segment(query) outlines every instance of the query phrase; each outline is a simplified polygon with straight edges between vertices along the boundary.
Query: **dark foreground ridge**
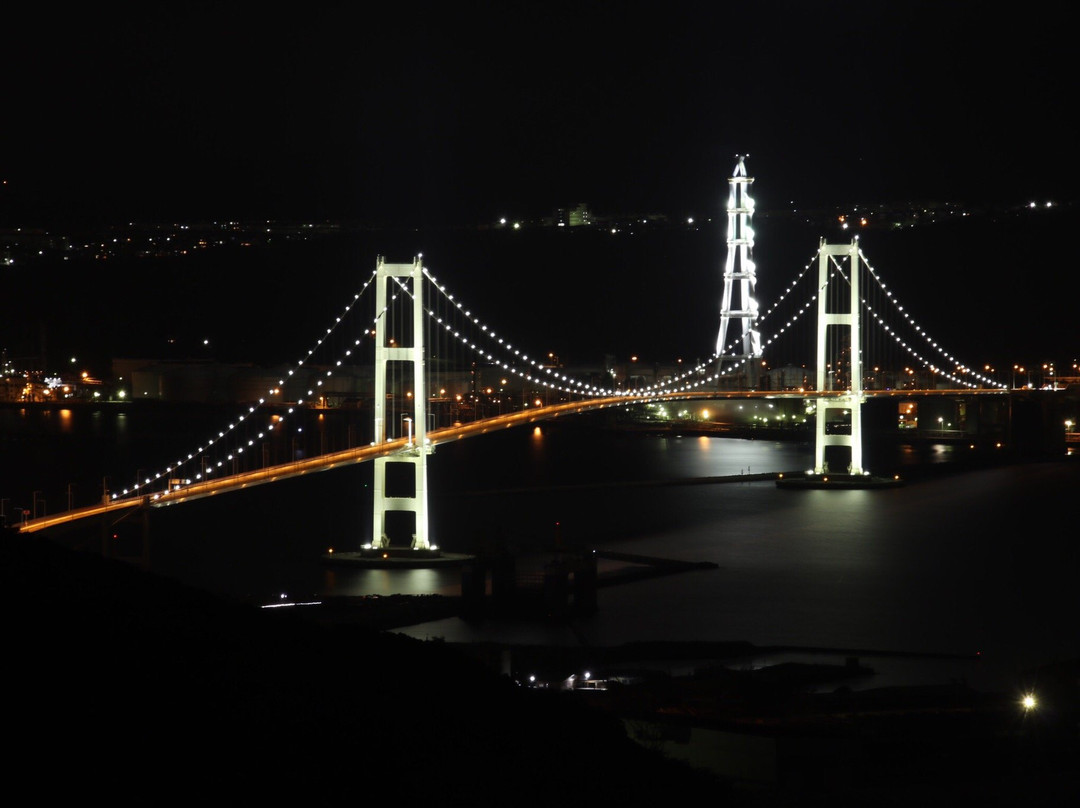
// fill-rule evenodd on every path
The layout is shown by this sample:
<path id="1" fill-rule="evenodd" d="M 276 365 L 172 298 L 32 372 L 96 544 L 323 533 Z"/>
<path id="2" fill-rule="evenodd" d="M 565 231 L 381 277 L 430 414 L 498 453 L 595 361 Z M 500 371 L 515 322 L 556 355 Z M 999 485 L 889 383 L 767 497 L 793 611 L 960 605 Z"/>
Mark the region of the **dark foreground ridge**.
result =
<path id="1" fill-rule="evenodd" d="M 703 798 L 728 805 L 867 804 L 1055 804 L 1078 787 L 1066 764 L 1077 755 L 1075 710 L 1041 732 L 1018 733 L 1016 722 L 972 711 L 978 694 L 955 692 L 930 704 L 918 694 L 878 694 L 879 704 L 858 706 L 866 718 L 844 724 L 857 709 L 854 694 L 839 692 L 817 702 L 815 721 L 798 693 L 807 676 L 835 676 L 837 671 L 777 669 L 747 679 L 714 667 L 687 681 L 642 681 L 604 692 L 533 690 L 500 673 L 481 649 L 384 633 L 389 626 L 455 607 L 452 601 L 363 599 L 322 608 L 265 609 L 225 600 L 117 562 L 69 550 L 43 539 L 8 534 L 0 547 L 9 704 L 5 724 L 11 785 L 32 773 L 52 770 L 47 793 L 57 799 L 105 795 L 113 805 L 188 800 L 282 804 L 335 804 L 364 795 L 414 804 L 421 800 L 456 805 L 662 805 Z M 663 752 L 704 720 L 723 732 L 787 738 L 778 748 L 797 749 L 796 780 L 755 788 L 666 756 Z M 745 644 L 667 650 L 701 658 L 738 653 Z M 520 663 L 565 663 L 545 649 L 514 649 Z M 661 654 L 661 647 L 612 649 L 608 662 Z M 363 620 L 360 612 L 383 610 L 377 619 Z M 715 715 L 703 715 L 707 692 Z M 821 717 L 833 725 L 823 737 Z"/>
<path id="2" fill-rule="evenodd" d="M 110 804 L 153 804 L 163 798 L 250 804 L 265 798 L 272 804 L 338 804 L 365 794 L 404 804 L 437 799 L 444 804 L 630 804 L 718 788 L 715 782 L 630 740 L 618 720 L 552 694 L 522 689 L 445 643 L 420 641 L 346 624 L 329 625 L 304 618 L 299 610 L 267 610 L 223 600 L 117 562 L 67 550 L 48 541 L 6 534 L 0 550 L 9 706 L 4 728 L 8 744 L 7 770 L 18 775 L 53 770 L 47 786 L 51 798 L 107 794 Z"/>

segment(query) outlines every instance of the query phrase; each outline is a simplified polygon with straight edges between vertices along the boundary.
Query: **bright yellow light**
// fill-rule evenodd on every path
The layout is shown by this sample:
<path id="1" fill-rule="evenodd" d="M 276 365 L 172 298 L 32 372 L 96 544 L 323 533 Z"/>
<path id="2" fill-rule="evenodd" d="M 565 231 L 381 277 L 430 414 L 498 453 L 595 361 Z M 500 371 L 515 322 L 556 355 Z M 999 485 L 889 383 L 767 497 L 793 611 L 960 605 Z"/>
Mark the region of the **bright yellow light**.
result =
<path id="1" fill-rule="evenodd" d="M 1037 706 L 1037 702 L 1033 694 L 1025 694 L 1021 702 L 1023 708 L 1028 711 L 1033 710 Z"/>

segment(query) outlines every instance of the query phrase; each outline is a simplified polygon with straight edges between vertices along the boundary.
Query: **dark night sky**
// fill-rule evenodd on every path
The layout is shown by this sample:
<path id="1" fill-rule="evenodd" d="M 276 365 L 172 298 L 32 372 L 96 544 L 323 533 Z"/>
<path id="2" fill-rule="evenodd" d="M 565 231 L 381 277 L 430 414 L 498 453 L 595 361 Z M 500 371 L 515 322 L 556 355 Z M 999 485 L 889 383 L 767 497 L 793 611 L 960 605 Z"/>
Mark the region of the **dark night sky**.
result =
<path id="1" fill-rule="evenodd" d="M 524 216 L 587 200 L 597 212 L 715 212 L 737 153 L 749 153 L 752 174 L 771 178 L 758 206 L 835 204 L 913 199 L 1070 198 L 1076 187 L 1074 76 L 1064 2 L 1001 7 L 972 2 L 846 3 L 558 2 L 411 3 L 378 13 L 352 2 L 277 6 L 241 3 L 39 4 L 4 24 L 0 54 L 5 86 L 0 132 L 0 210 L 8 224 L 49 223 L 66 219 L 355 218 L 422 224 L 486 222 L 501 214 Z"/>

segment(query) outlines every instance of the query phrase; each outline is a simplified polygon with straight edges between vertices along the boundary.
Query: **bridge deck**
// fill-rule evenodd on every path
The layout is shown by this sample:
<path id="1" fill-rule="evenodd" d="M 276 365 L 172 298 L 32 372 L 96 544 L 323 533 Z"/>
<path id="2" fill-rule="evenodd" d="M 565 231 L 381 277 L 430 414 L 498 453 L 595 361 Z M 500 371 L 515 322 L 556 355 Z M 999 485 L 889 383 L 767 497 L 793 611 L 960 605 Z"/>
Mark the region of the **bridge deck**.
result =
<path id="1" fill-rule="evenodd" d="M 330 469 L 343 465 L 365 462 L 374 458 L 420 450 L 404 437 L 380 444 L 373 444 L 194 483 L 169 491 L 112 499 L 107 502 L 26 520 L 15 527 L 22 533 L 31 533 L 88 518 L 101 517 L 110 512 L 144 506 L 163 507 Z M 846 398 L 851 395 L 850 391 L 759 391 L 684 390 L 667 392 L 649 391 L 548 405 L 506 414 L 427 432 L 431 447 L 438 444 L 534 422 L 606 408 L 653 402 L 685 400 Z M 998 389 L 943 389 L 939 390 L 866 390 L 861 393 L 866 398 L 919 396 L 1002 395 L 1011 391 Z"/>

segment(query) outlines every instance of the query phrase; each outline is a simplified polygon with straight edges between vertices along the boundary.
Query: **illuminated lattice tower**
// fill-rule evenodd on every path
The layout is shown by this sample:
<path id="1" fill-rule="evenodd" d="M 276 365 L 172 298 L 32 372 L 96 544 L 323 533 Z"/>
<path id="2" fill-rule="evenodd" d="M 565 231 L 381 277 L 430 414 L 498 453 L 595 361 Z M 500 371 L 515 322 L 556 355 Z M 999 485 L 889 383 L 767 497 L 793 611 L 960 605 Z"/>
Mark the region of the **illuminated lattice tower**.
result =
<path id="1" fill-rule="evenodd" d="M 732 177 L 728 180 L 730 188 L 727 210 L 727 252 L 725 265 L 720 327 L 715 351 L 718 358 L 718 372 L 723 375 L 726 362 L 731 369 L 745 364 L 748 372 L 747 379 L 751 384 L 756 372 L 756 363 L 749 361 L 762 355 L 759 332 L 755 328 L 758 312 L 758 305 L 753 295 L 756 283 L 756 268 L 752 257 L 754 237 L 751 221 L 755 204 L 748 191 L 754 179 L 746 175 L 745 155 L 740 155 Z M 741 352 L 728 354 L 726 344 L 728 327 L 731 320 L 741 321 Z"/>
<path id="2" fill-rule="evenodd" d="M 426 437 L 427 425 L 426 412 L 427 400 L 424 375 L 423 306 L 423 267 L 418 257 L 412 264 L 388 264 L 380 257 L 377 262 L 376 283 L 376 310 L 381 312 L 376 321 L 375 362 L 374 437 L 376 444 L 398 439 L 387 426 L 386 414 L 388 362 L 406 362 L 412 365 L 411 414 L 406 416 L 407 439 L 401 451 L 389 457 L 374 458 L 373 527 L 372 546 L 386 548 L 391 545 L 387 534 L 386 515 L 388 511 L 410 511 L 416 516 L 411 548 L 426 550 L 431 548 L 428 539 L 428 524 L 426 460 L 432 449 Z M 412 299 L 412 323 L 411 346 L 402 346 L 394 336 L 394 324 L 390 323 L 390 296 L 396 290 L 389 287 L 392 278 L 397 289 L 407 289 Z M 413 488 L 411 496 L 387 494 L 387 464 L 406 464 L 412 466 Z"/>

